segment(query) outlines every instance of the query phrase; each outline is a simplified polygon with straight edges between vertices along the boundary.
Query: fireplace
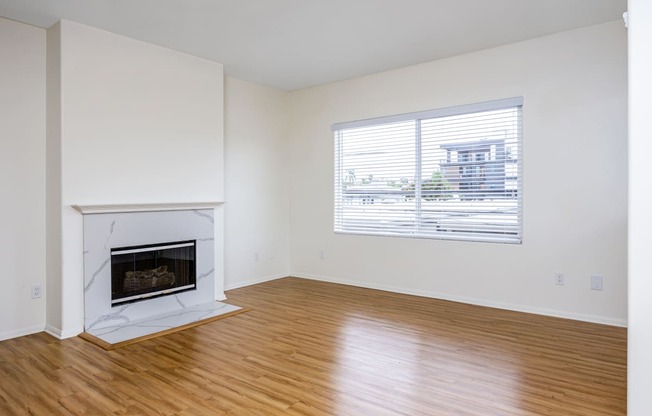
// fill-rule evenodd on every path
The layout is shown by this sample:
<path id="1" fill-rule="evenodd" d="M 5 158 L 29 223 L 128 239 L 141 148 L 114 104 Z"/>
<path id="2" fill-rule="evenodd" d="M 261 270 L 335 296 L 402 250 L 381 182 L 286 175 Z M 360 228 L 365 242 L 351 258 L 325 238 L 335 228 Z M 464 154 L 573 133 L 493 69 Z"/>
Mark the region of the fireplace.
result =
<path id="1" fill-rule="evenodd" d="M 179 293 L 196 289 L 197 285 L 196 266 L 196 240 L 187 240 L 125 247 L 116 247 L 111 249 L 111 305 L 115 306 L 147 299 Z"/>
<path id="2" fill-rule="evenodd" d="M 84 249 L 84 331 L 95 331 L 131 322 L 139 322 L 165 314 L 182 315 L 196 306 L 224 299 L 222 267 L 223 263 L 221 234 L 223 226 L 221 203 L 176 203 L 168 204 L 87 205 L 75 207 L 83 216 Z M 187 244 L 185 247 L 169 247 Z M 128 287 L 125 292 L 125 279 Z"/>

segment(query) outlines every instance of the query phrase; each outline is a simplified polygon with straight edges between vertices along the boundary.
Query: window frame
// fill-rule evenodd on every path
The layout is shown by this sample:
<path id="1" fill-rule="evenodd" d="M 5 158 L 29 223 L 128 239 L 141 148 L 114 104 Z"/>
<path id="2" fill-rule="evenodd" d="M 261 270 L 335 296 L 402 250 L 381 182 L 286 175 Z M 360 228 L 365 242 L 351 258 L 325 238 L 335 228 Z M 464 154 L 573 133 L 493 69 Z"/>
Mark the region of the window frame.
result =
<path id="1" fill-rule="evenodd" d="M 523 238 L 523 115 L 522 111 L 524 100 L 522 96 L 418 112 L 333 124 L 335 158 L 334 163 L 334 230 L 335 234 L 385 236 L 446 240 L 484 242 L 511 244 L 522 244 Z M 447 117 L 469 115 L 476 113 L 505 110 L 516 109 L 514 130 L 516 138 L 515 142 L 516 154 L 515 170 L 516 174 L 515 202 L 516 208 L 516 226 L 504 226 L 510 233 L 490 232 L 481 227 L 477 230 L 469 231 L 462 234 L 451 232 L 433 232 L 430 227 L 426 233 L 421 232 L 424 222 L 421 210 L 423 173 L 421 167 L 423 161 L 421 137 L 423 121 Z M 415 147 L 414 188 L 415 205 L 411 232 L 399 233 L 396 227 L 380 228 L 376 231 L 356 230 L 344 226 L 344 201 L 345 203 L 343 180 L 345 176 L 343 171 L 342 132 L 348 130 L 386 125 L 411 121 L 415 122 L 414 143 Z M 504 150 L 503 161 L 514 160 L 509 151 Z M 505 181 L 514 179 L 505 170 L 501 177 Z M 468 210 L 462 211 L 470 215 L 479 211 Z M 468 154 L 473 159 L 480 158 L 479 154 Z M 507 196 L 507 189 L 503 183 L 503 191 Z"/>

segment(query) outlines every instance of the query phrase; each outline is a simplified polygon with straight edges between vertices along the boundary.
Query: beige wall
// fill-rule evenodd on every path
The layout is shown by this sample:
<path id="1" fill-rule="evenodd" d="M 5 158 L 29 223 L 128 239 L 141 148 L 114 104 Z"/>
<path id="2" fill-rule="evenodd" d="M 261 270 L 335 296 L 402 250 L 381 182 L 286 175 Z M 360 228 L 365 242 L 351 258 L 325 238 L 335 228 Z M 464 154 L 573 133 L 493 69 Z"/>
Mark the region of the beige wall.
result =
<path id="1" fill-rule="evenodd" d="M 226 227 L 225 286 L 229 289 L 289 275 L 289 198 L 287 186 L 288 158 L 285 133 L 288 92 L 232 78 L 225 77 L 225 128 L 226 200 L 225 211 Z"/>
<path id="2" fill-rule="evenodd" d="M 652 263 L 650 236 L 652 232 L 652 187 L 650 183 L 650 154 L 652 154 L 652 121 L 650 115 L 650 98 L 652 94 L 652 52 L 650 48 L 652 41 L 652 3 L 645 0 L 629 0 L 629 175 L 630 179 L 629 200 L 629 301 L 628 356 L 628 416 L 646 416 L 652 414 L 652 396 L 649 389 L 652 384 Z"/>
<path id="3" fill-rule="evenodd" d="M 289 151 L 290 155 L 290 215 L 291 271 L 294 275 L 565 317 L 622 325 L 626 324 L 627 244 L 626 31 L 621 22 L 615 22 L 332 84 L 293 92 L 290 97 Z M 512 245 L 341 235 L 333 234 L 333 140 L 330 125 L 335 123 L 512 97 L 524 95 L 524 228 L 522 245 Z M 604 275 L 604 291 L 590 291 L 590 274 Z M 565 272 L 566 286 L 556 286 L 553 282 L 554 271 Z"/>
<path id="4" fill-rule="evenodd" d="M 45 65 L 46 42 L 45 32 L 41 29 L 0 18 L 0 190 L 2 197 L 0 208 L 0 226 L 2 237 L 0 241 L 0 288 L 0 340 L 43 330 L 45 323 L 46 288 L 45 269 Z M 30 299 L 30 285 L 40 285 L 43 293 L 41 299 Z"/>

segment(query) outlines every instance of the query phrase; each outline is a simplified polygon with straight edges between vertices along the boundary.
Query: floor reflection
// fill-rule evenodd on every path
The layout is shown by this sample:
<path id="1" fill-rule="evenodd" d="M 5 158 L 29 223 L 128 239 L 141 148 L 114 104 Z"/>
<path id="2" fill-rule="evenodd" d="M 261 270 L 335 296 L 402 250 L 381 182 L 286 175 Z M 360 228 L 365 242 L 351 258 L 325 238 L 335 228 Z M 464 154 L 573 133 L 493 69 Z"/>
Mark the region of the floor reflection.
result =
<path id="1" fill-rule="evenodd" d="M 447 327 L 439 327 L 436 321 L 430 321 L 425 329 L 422 325 L 405 325 L 405 321 L 395 321 L 367 315 L 345 317 L 342 323 L 338 337 L 339 346 L 333 378 L 338 392 L 335 414 L 472 414 L 477 394 L 482 395 L 492 403 L 494 410 L 509 412 L 519 400 L 518 386 L 520 382 L 519 359 L 492 344 L 483 345 Z M 474 409 L 480 414 L 487 414 L 488 408 Z M 473 400 L 466 400 L 467 395 L 476 395 Z"/>

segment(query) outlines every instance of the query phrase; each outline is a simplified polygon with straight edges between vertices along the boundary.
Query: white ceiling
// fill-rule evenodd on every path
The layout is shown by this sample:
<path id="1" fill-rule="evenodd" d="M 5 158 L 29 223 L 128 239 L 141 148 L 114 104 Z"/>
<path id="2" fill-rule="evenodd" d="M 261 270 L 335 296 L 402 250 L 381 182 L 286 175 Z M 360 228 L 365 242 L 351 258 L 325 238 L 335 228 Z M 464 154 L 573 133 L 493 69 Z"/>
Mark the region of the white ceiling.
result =
<path id="1" fill-rule="evenodd" d="M 48 29 L 60 19 L 67 19 L 222 63 L 228 75 L 258 83 L 290 90 L 321 84 L 415 64 L 573 29 L 620 19 L 626 8 L 626 0 L 289 0 L 0 0 L 0 16 Z"/>

